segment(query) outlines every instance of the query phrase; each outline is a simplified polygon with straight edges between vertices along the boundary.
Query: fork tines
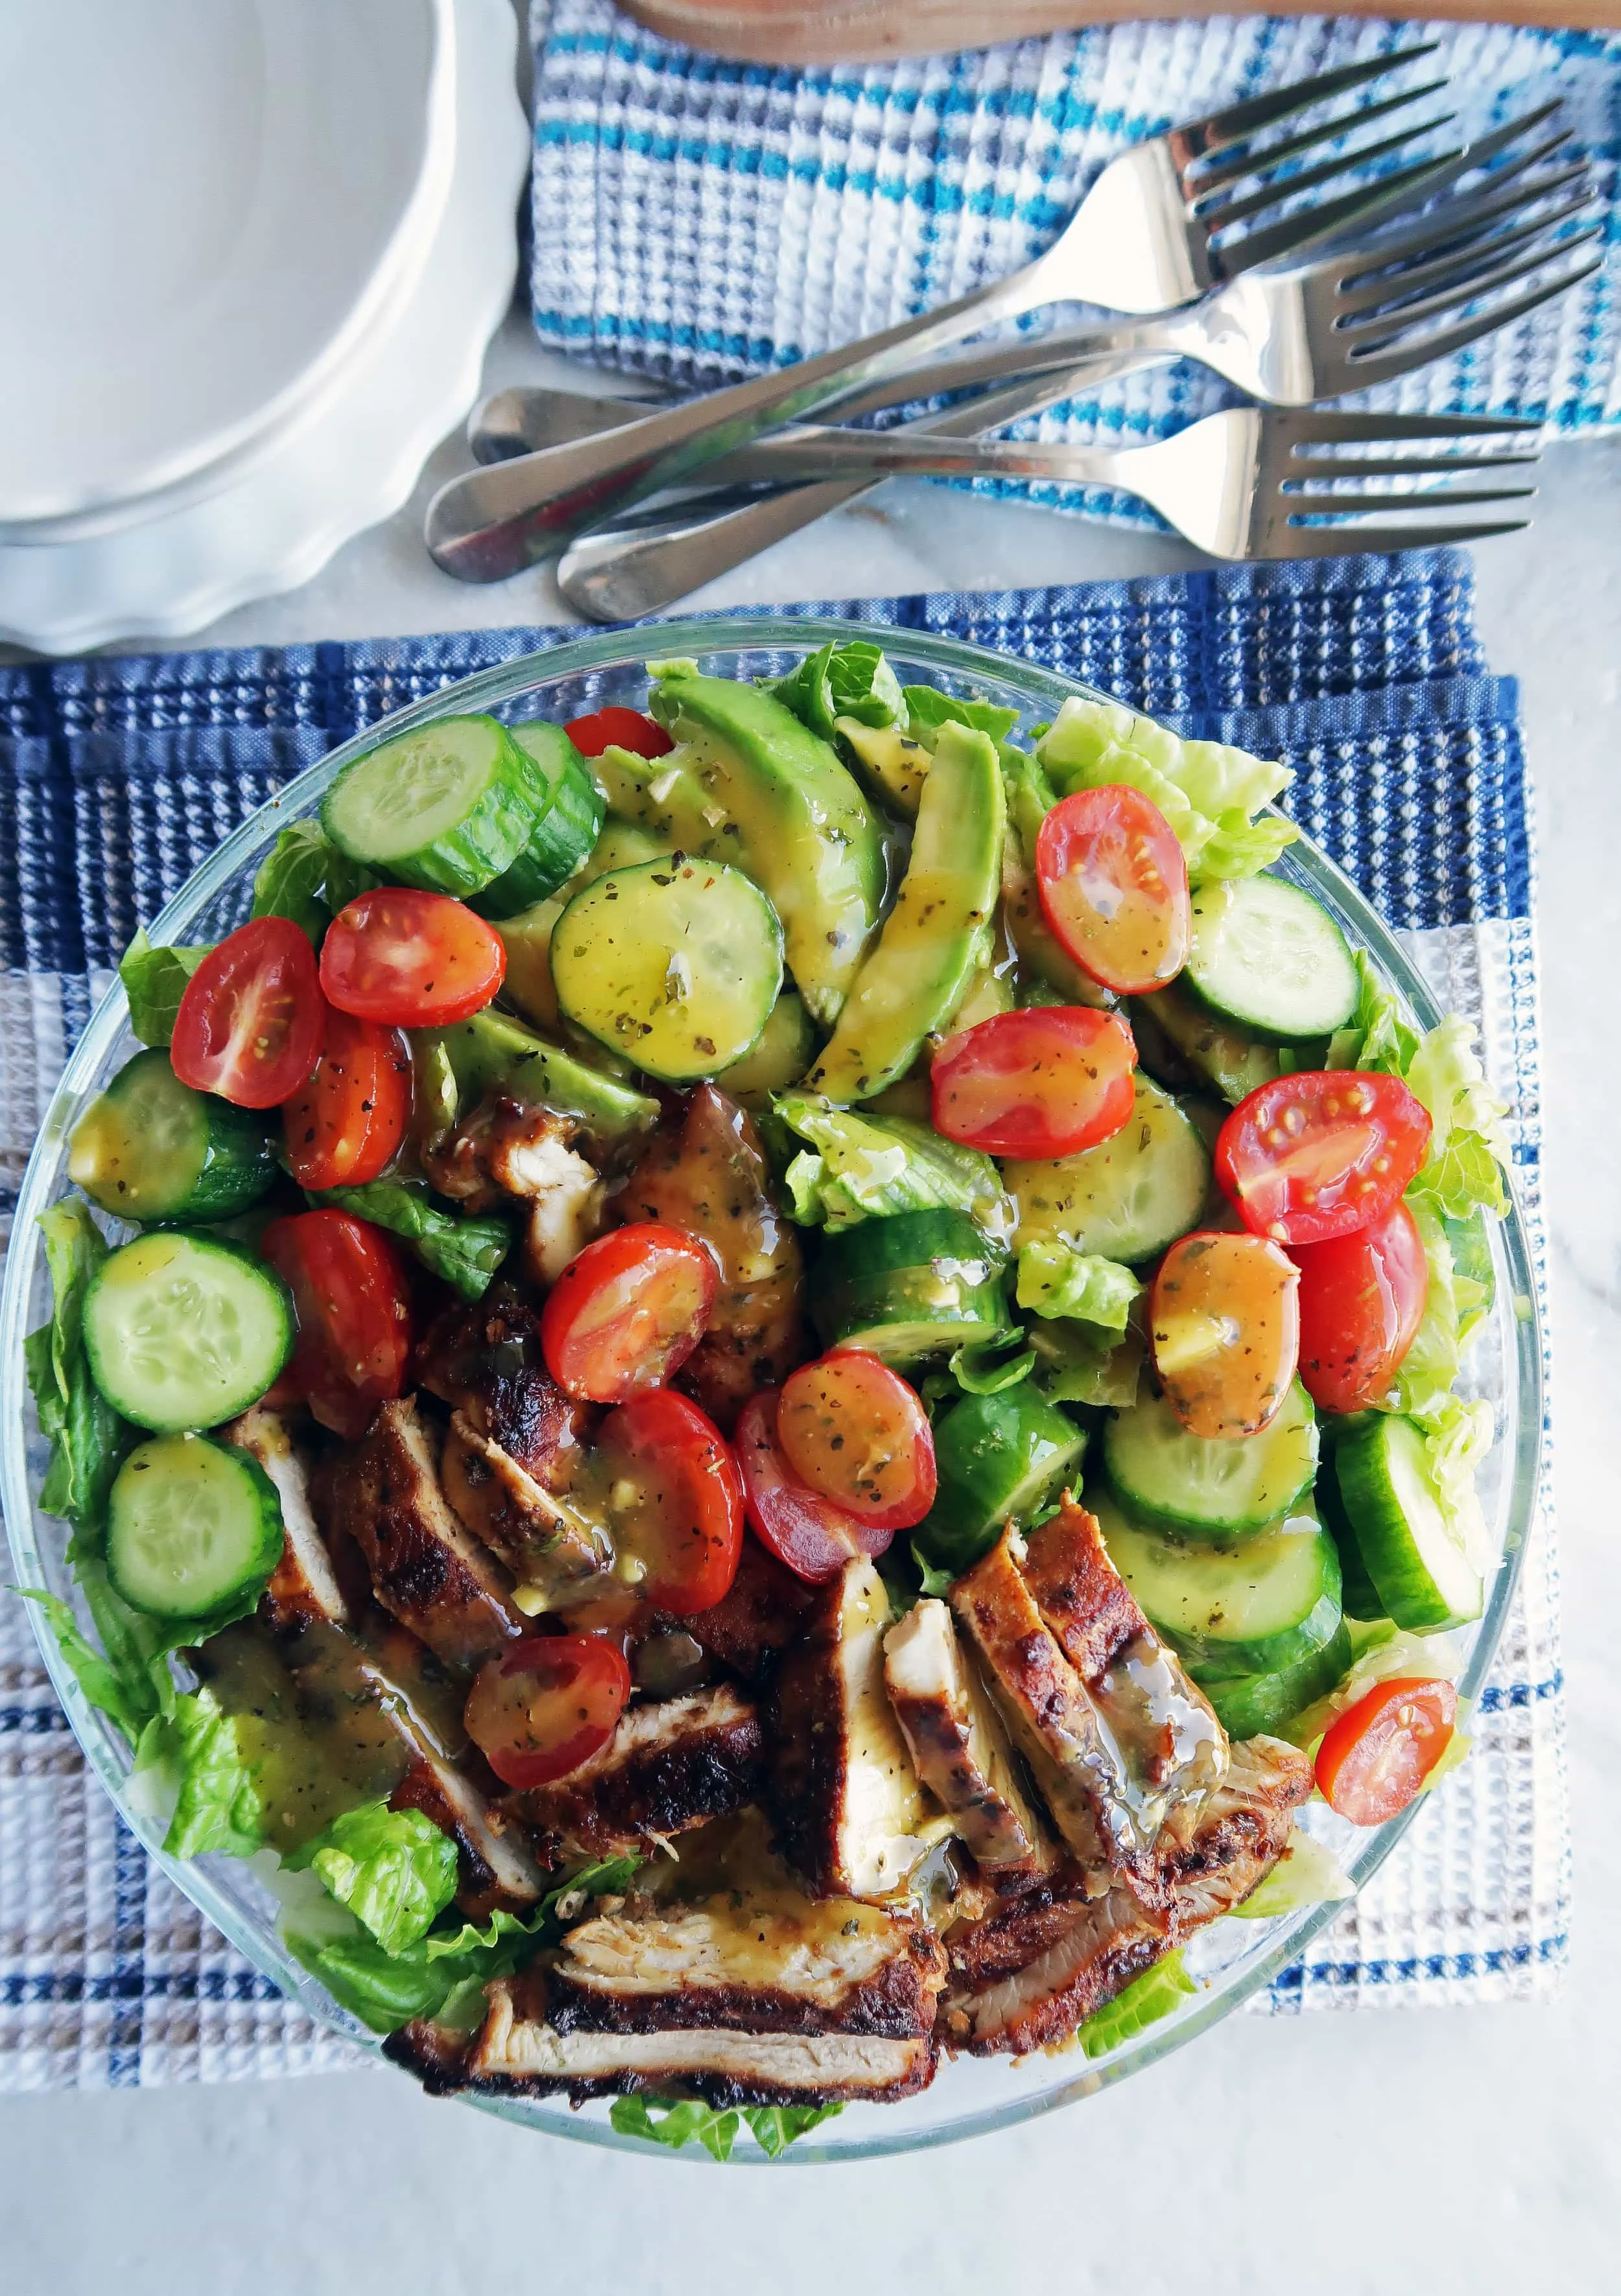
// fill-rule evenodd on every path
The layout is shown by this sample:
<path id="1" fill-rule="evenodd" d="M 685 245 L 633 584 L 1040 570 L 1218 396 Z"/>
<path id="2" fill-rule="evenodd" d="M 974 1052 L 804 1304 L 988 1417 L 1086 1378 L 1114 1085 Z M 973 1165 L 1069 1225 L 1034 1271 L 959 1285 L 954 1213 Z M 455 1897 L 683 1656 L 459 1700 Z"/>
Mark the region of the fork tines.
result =
<path id="1" fill-rule="evenodd" d="M 1270 480 L 1278 552 L 1289 557 L 1339 554 L 1348 549 L 1403 550 L 1477 540 L 1520 529 L 1530 522 L 1526 517 L 1484 521 L 1436 515 L 1534 497 L 1535 486 L 1432 485 L 1409 493 L 1333 491 L 1369 479 L 1431 479 L 1461 482 L 1535 463 L 1538 450 L 1513 451 L 1514 434 L 1537 433 L 1542 426 L 1533 418 L 1360 414 L 1313 412 L 1266 416 L 1264 482 Z M 1504 448 L 1486 453 L 1400 453 L 1347 456 L 1322 450 L 1347 447 L 1396 447 L 1495 437 L 1505 438 Z M 1414 513 L 1432 522 L 1415 526 Z M 1392 523 L 1368 523 L 1376 515 Z"/>

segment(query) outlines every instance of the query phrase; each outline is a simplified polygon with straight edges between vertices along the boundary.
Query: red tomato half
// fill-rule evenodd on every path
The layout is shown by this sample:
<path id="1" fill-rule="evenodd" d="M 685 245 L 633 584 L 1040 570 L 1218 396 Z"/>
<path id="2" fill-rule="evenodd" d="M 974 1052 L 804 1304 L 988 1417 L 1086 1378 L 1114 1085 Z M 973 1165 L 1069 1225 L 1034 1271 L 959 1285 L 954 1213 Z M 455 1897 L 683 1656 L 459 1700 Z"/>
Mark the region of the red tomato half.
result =
<path id="1" fill-rule="evenodd" d="M 1399 1078 L 1381 1073 L 1333 1070 L 1288 1074 L 1247 1095 L 1228 1115 L 1217 1137 L 1214 1159 L 1216 1179 L 1248 1229 L 1288 1245 L 1314 1244 L 1349 1234 L 1378 1219 L 1400 1198 L 1423 1162 L 1432 1129 L 1428 1111 Z"/>
<path id="2" fill-rule="evenodd" d="M 1347 1414 L 1363 1409 L 1384 1393 L 1412 1341 L 1427 1305 L 1429 1277 L 1428 1262 L 1417 1226 L 1404 1202 L 1397 1201 L 1380 1218 L 1352 1234 L 1319 1243 L 1294 1247 L 1289 1255 L 1299 1267 L 1300 1378 L 1315 1404 L 1325 1411 Z"/>
<path id="3" fill-rule="evenodd" d="M 465 1727 L 499 1779 L 520 1791 L 547 1784 L 577 1768 L 610 1741 L 630 1693 L 631 1677 L 624 1654 L 612 1642 L 594 1634 L 524 1637 L 486 1663 L 475 1680 L 465 1706 Z"/>
<path id="4" fill-rule="evenodd" d="M 666 1388 L 634 1398 L 610 1413 L 598 1432 L 595 1448 L 610 1476 L 611 1522 L 615 1547 L 645 1566 L 637 1591 L 657 1609 L 684 1617 L 706 1610 L 725 1597 L 736 1574 L 743 1536 L 743 1490 L 735 1459 L 712 1421 L 690 1399 Z"/>
<path id="5" fill-rule="evenodd" d="M 266 1228 L 260 1245 L 264 1257 L 291 1287 L 294 1300 L 299 1331 L 291 1367 L 293 1381 L 319 1422 L 352 1440 L 364 1435 L 379 1404 L 403 1393 L 410 1342 L 408 1274 L 396 1242 L 381 1229 L 337 1209 L 324 1208 L 279 1218 Z"/>
<path id="6" fill-rule="evenodd" d="M 1457 1693 L 1447 1680 L 1413 1677 L 1385 1680 L 1338 1718 L 1324 1734 L 1315 1761 L 1316 1784 L 1331 1807 L 1353 1824 L 1371 1827 L 1394 1816 L 1409 1805 L 1445 1752 L 1453 1734 Z"/>
<path id="7" fill-rule="evenodd" d="M 288 1100 L 309 1077 L 322 1049 L 328 1014 L 310 942 L 288 919 L 268 917 L 250 922 L 228 936 L 204 958 L 190 979 L 180 1002 L 170 1048 L 171 1065 L 180 1082 L 250 1109 L 266 1109 Z"/>
<path id="8" fill-rule="evenodd" d="M 393 1158 L 403 1136 L 411 1111 L 412 1082 L 409 1046 L 400 1032 L 333 1009 L 329 1016 L 324 1049 L 313 1076 L 282 1111 L 288 1166 L 299 1185 L 313 1191 L 363 1184 L 378 1177 Z"/>
<path id="9" fill-rule="evenodd" d="M 1119 1016 L 1083 1007 L 1054 1005 L 1000 1013 L 948 1039 L 931 1064 L 931 1099 L 933 1128 L 945 1136 L 994 1155 L 1029 1159 L 1058 1158 L 1082 1152 L 1116 1135 L 1130 1119 L 1137 1052 L 1130 1029 Z"/>
<path id="10" fill-rule="evenodd" d="M 331 1004 L 358 1018 L 402 1028 L 446 1026 L 468 1017 L 490 1003 L 504 976 L 505 950 L 498 933 L 463 904 L 442 894 L 385 886 L 362 895 L 341 909 L 326 933 L 320 959 L 320 982 Z"/>
<path id="11" fill-rule="evenodd" d="M 565 1391 L 579 1399 L 617 1404 L 659 1387 L 692 1354 L 707 1325 L 718 1283 L 718 1267 L 710 1249 L 692 1234 L 657 1222 L 629 1224 L 588 1244 L 566 1268 L 545 1302 L 542 1318 L 542 1345 L 550 1371 Z"/>
<path id="12" fill-rule="evenodd" d="M 790 1374 L 780 1391 L 776 1418 L 776 1443 L 790 1470 L 821 1496 L 875 1529 L 891 1531 L 913 1526 L 923 1519 L 935 1501 L 937 1473 L 932 1431 L 921 1401 L 912 1387 L 877 1357 L 858 1349 L 837 1349 Z"/>
<path id="13" fill-rule="evenodd" d="M 1129 786 L 1109 785 L 1075 792 L 1050 809 L 1043 822 L 1036 842 L 1036 870 L 1039 898 L 1047 923 L 1065 950 L 1091 977 L 1119 993 L 1141 994 L 1164 986 L 1180 972 L 1187 958 L 1191 936 L 1191 907 L 1185 859 L 1179 841 L 1165 817 L 1148 798 Z"/>
<path id="14" fill-rule="evenodd" d="M 649 716 L 622 705 L 610 705 L 596 712 L 569 722 L 564 729 L 577 751 L 585 758 L 598 758 L 610 746 L 618 747 L 650 760 L 670 753 L 675 743 L 667 730 Z"/>
<path id="15" fill-rule="evenodd" d="M 733 1439 L 741 1472 L 749 1521 L 765 1546 L 801 1578 L 816 1585 L 835 1578 L 848 1562 L 861 1555 L 880 1556 L 889 1546 L 895 1533 L 864 1521 L 831 1501 L 795 1475 L 777 1441 L 778 1391 L 766 1390 L 751 1399 L 739 1418 Z"/>

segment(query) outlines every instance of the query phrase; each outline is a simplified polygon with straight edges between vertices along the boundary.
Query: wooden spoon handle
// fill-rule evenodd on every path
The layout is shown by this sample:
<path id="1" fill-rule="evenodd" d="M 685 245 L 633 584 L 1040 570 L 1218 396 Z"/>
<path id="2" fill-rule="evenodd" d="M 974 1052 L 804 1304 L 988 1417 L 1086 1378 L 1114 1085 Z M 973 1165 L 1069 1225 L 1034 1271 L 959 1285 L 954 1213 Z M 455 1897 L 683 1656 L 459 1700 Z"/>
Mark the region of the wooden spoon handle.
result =
<path id="1" fill-rule="evenodd" d="M 667 37 L 734 59 L 790 64 L 874 62 L 1001 43 L 1087 25 L 1134 19 L 1274 12 L 1259 0 L 621 0 L 636 20 Z M 1621 27 L 1621 0 L 1427 0 L 1422 13 L 1428 17 L 1588 29 Z M 1339 13 L 1383 17 L 1390 13 L 1390 0 L 1334 0 Z"/>

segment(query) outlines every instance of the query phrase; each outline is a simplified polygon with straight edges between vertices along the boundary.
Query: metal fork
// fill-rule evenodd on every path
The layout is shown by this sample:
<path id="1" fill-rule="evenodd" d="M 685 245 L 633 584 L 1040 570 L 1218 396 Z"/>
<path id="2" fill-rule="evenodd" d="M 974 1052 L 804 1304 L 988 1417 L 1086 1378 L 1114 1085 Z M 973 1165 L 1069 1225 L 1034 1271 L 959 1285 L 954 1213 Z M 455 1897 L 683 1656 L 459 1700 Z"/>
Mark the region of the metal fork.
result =
<path id="1" fill-rule="evenodd" d="M 1445 83 L 1433 82 L 1332 117 L 1264 144 L 1257 137 L 1432 51 L 1425 45 L 1339 69 L 1175 128 L 1122 154 L 1104 170 L 1050 250 L 1005 279 L 857 342 L 591 437 L 482 469 L 448 482 L 430 503 L 425 530 L 430 551 L 444 569 L 469 580 L 498 580 L 561 547 L 573 533 L 690 475 L 717 456 L 796 418 L 831 405 L 974 333 L 1056 301 L 1085 300 L 1137 312 L 1168 309 L 1228 279 L 1412 202 L 1415 189 L 1456 154 L 1413 162 L 1303 209 L 1293 203 L 1355 169 L 1390 157 L 1451 117 L 1442 112 L 1374 142 L 1336 151 L 1308 168 L 1296 163 L 1356 127 L 1419 102 Z"/>

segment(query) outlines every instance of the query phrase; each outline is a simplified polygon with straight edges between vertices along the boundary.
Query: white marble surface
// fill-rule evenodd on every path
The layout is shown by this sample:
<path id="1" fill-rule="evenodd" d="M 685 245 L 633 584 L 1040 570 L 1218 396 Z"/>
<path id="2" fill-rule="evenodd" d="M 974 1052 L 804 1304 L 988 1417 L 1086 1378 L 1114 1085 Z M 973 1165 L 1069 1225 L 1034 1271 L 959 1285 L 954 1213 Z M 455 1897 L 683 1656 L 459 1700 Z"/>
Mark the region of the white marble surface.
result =
<path id="1" fill-rule="evenodd" d="M 0 2283 L 25 2296 L 207 2291 L 224 2296 L 380 2296 L 385 2291 L 636 2286 L 666 2296 L 757 2279 L 784 2296 L 1004 2286 L 1010 2275 L 1056 2288 L 1363 2296 L 1613 2285 L 1621 2171 L 1613 2120 L 1621 2005 L 1613 1910 L 1621 1894 L 1621 1727 L 1614 1690 L 1621 1568 L 1615 1518 L 1614 1366 L 1621 1351 L 1621 1201 L 1615 1149 L 1621 1104 L 1601 1014 L 1621 937 L 1621 788 L 1613 766 L 1621 702 L 1621 442 L 1591 442 L 1551 453 L 1535 530 L 1480 553 L 1481 620 L 1493 667 L 1523 677 L 1541 848 L 1547 1125 L 1577 1899 L 1571 1975 L 1555 2005 L 1283 2020 L 1239 2019 L 1116 2092 L 966 2151 L 824 2172 L 709 2178 L 679 2161 L 647 2163 L 545 2144 L 382 2076 L 333 2078 L 247 2087 L 0 2099 Z M 1180 545 L 909 484 L 776 550 L 700 603 L 1096 578 L 1196 563 Z M 438 455 L 414 504 L 294 595 L 240 611 L 204 636 L 219 643 L 270 642 L 566 619 L 542 576 L 470 590 L 434 573 L 418 542 L 421 501 L 462 455 L 453 441 Z M 492 380 L 546 371 L 516 322 L 491 354 Z"/>

